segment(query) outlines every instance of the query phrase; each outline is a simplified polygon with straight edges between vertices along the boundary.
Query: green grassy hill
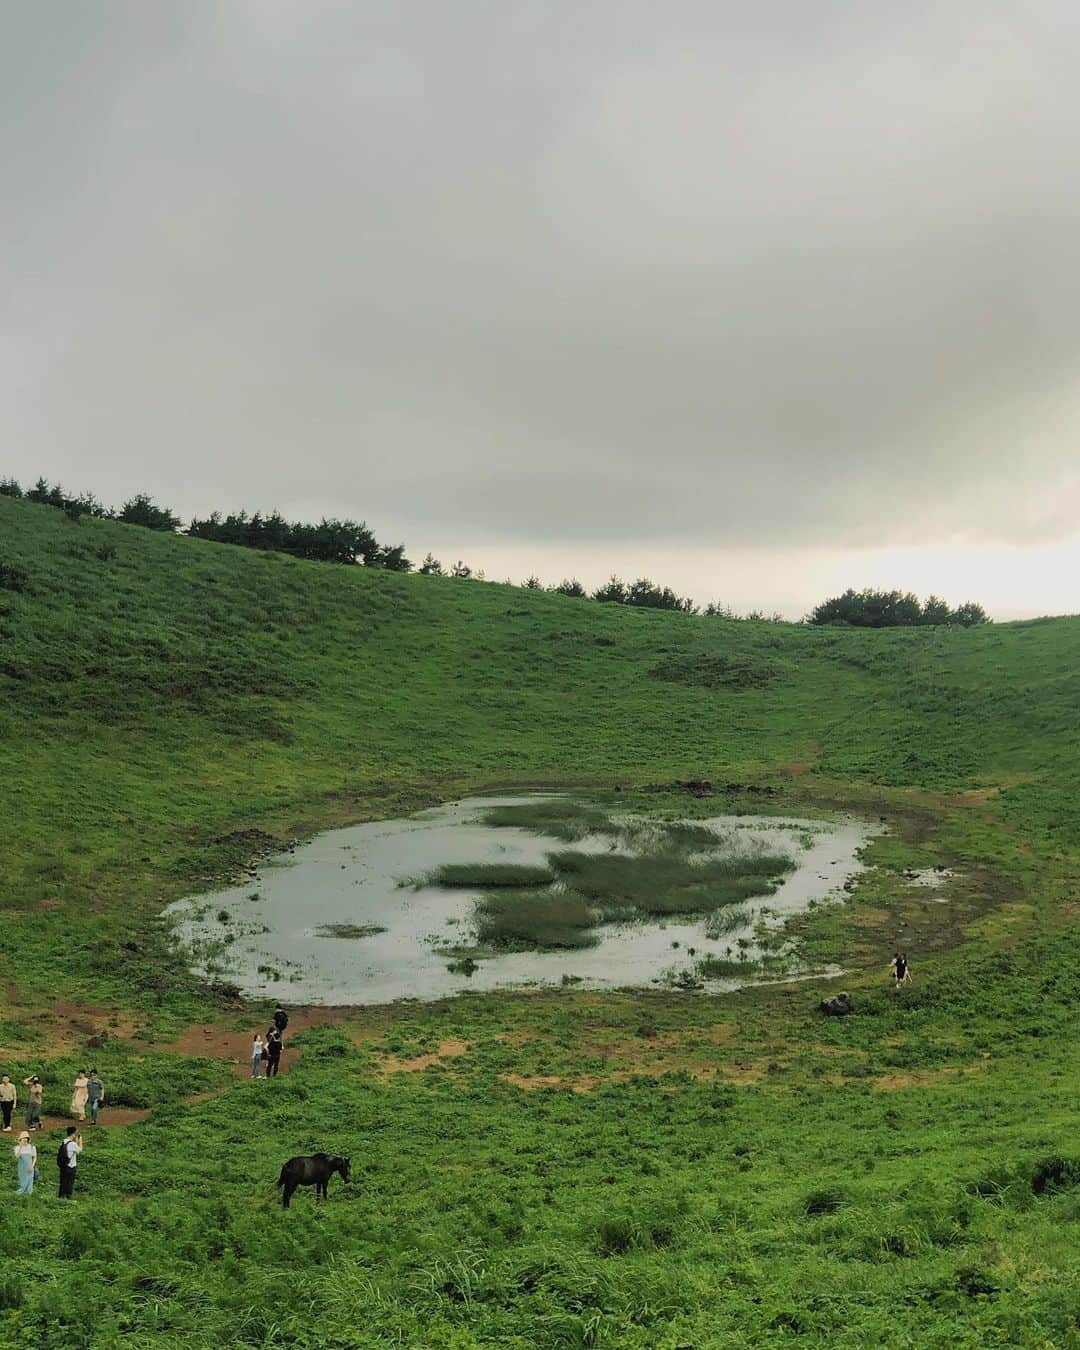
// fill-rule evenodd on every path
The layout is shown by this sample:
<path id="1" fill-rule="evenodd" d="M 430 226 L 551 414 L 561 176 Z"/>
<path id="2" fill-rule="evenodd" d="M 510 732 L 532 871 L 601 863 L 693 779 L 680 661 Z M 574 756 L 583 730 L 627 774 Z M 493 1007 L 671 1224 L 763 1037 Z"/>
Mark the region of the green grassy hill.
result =
<path id="1" fill-rule="evenodd" d="M 59 1035 L 62 1008 L 106 1010 L 120 1033 L 97 1056 L 129 1107 L 154 1107 L 149 1122 L 95 1136 L 74 1216 L 49 1194 L 0 1209 L 7 1268 L 0 1278 L 0 1329 L 73 1347 L 97 1308 L 95 1343 L 132 1345 L 541 1346 L 913 1345 L 1080 1345 L 1080 1116 L 1076 1103 L 1080 842 L 1080 618 L 962 630 L 842 631 L 638 611 L 497 585 L 324 566 L 158 534 L 0 498 L 0 945 L 6 1004 L 0 1011 L 0 1069 L 64 1082 L 86 1053 Z M 220 1063 L 166 1049 L 189 1020 L 251 1021 L 188 977 L 156 916 L 167 901 L 229 873 L 265 835 L 285 839 L 492 785 L 593 785 L 668 806 L 684 799 L 644 789 L 694 777 L 742 786 L 723 802 L 756 808 L 752 787 L 777 786 L 784 809 L 842 806 L 891 821 L 849 903 L 807 916 L 798 927 L 808 956 L 844 965 L 860 1012 L 823 1025 L 813 1011 L 823 985 L 793 985 L 707 1000 L 656 994 L 471 997 L 438 1007 L 361 1013 L 342 1027 L 305 1032 L 302 1064 L 279 1084 L 236 1084 L 210 1102 L 181 1100 L 224 1084 Z M 352 1152 L 361 1180 L 348 1199 L 281 1219 L 269 1183 L 284 1156 L 329 1144 Z M 903 866 L 954 864 L 965 877 L 948 909 L 911 898 L 897 880 Z M 385 1074 L 389 1057 L 430 1052 L 458 1037 L 470 1050 L 418 1074 Z M 918 983 L 896 998 L 882 971 L 899 939 L 918 955 Z M 551 1086 L 526 1092 L 505 1075 Z"/>

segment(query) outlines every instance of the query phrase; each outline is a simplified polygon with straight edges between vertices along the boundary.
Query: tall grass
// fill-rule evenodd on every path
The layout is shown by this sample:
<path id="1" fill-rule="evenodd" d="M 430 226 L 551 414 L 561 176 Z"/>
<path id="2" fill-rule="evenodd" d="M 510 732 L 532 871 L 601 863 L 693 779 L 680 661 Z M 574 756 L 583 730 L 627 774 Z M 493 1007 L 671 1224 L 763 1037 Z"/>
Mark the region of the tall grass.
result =
<path id="1" fill-rule="evenodd" d="M 445 864 L 426 874 L 419 884 L 458 888 L 540 887 L 550 885 L 556 879 L 553 871 L 542 866 L 501 863 L 476 863 L 472 864 Z"/>
<path id="2" fill-rule="evenodd" d="M 596 855 L 566 849 L 548 855 L 552 867 L 568 885 L 597 905 L 605 922 L 638 914 L 651 916 L 704 913 L 747 898 L 770 894 L 775 890 L 775 878 L 792 869 L 795 863 L 785 855 L 756 854 L 692 860 L 672 850 L 639 857 L 610 854 Z"/>
<path id="3" fill-rule="evenodd" d="M 576 842 L 591 834 L 617 834 L 621 829 L 602 810 L 573 800 L 553 799 L 491 808 L 482 815 L 482 822 L 490 826 L 523 828 L 568 842 Z"/>
<path id="4" fill-rule="evenodd" d="M 501 891 L 486 897 L 476 904 L 475 923 L 479 943 L 508 950 L 577 949 L 595 945 L 598 939 L 592 930 L 598 917 L 582 897 L 571 892 Z"/>
<path id="5" fill-rule="evenodd" d="M 709 916 L 704 927 L 705 936 L 711 940 L 717 940 L 728 935 L 749 924 L 752 920 L 753 912 L 749 906 L 734 906 L 719 910 Z"/>

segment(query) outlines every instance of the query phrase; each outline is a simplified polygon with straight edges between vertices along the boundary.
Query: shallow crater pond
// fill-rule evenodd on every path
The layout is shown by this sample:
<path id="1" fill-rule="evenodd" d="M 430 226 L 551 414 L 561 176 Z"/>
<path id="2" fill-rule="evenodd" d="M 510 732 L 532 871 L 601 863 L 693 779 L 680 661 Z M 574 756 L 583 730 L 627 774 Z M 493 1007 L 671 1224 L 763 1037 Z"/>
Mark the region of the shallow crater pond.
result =
<path id="1" fill-rule="evenodd" d="M 859 853 L 870 837 L 869 826 L 850 817 L 816 820 L 763 816 L 722 816 L 690 821 L 614 812 L 566 795 L 534 794 L 463 799 L 401 819 L 372 822 L 322 834 L 288 854 L 267 860 L 244 886 L 178 901 L 168 911 L 193 970 L 237 985 L 246 995 L 314 1004 L 381 1004 L 404 998 L 434 1000 L 462 992 L 560 984 L 609 989 L 672 985 L 723 991 L 761 980 L 839 972 L 802 970 L 781 931 L 785 919 L 816 902 L 839 897 L 845 882 L 862 869 Z"/>

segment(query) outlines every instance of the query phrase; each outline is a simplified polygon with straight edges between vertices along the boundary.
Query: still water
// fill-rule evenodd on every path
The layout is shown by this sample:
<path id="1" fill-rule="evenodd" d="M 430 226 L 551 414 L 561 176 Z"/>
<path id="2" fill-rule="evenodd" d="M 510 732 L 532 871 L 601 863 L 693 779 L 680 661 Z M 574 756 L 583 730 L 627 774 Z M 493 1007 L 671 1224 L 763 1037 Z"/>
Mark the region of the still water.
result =
<path id="1" fill-rule="evenodd" d="M 845 880 L 863 870 L 857 854 L 870 837 L 867 825 L 850 817 L 825 821 L 774 817 L 718 816 L 700 823 L 715 829 L 722 850 L 764 849 L 788 854 L 796 865 L 773 894 L 739 904 L 749 909 L 746 924 L 714 941 L 705 936 L 705 918 L 600 926 L 598 946 L 576 951 L 511 953 L 481 960 L 471 976 L 450 972 L 448 948 L 472 942 L 471 915 L 478 892 L 403 884 L 445 863 L 544 864 L 546 854 L 567 845 L 525 829 L 485 826 L 479 818 L 487 807 L 537 801 L 536 795 L 468 799 L 426 810 L 404 819 L 373 822 L 322 834 L 289 854 L 261 863 L 257 877 L 236 888 L 178 901 L 169 911 L 195 970 L 234 982 L 249 996 L 321 1004 L 381 1004 L 404 998 L 434 1000 L 464 991 L 560 984 L 566 978 L 589 988 L 643 987 L 666 983 L 694 961 L 686 954 L 753 957 L 759 950 L 753 934 L 762 918 L 772 928 L 813 902 L 837 897 Z M 573 844 L 574 849 L 604 852 L 616 847 L 609 836 L 594 836 Z M 753 982 L 754 974 L 709 981 L 707 988 L 720 991 Z M 360 930 L 365 936 L 334 936 Z"/>

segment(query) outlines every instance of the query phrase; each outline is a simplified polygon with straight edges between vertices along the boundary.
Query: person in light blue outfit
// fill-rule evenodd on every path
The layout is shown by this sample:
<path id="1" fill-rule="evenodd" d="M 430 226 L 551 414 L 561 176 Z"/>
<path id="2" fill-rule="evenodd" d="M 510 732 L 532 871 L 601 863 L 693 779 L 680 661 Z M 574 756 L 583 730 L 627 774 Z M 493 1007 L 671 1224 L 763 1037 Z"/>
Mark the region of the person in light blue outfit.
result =
<path id="1" fill-rule="evenodd" d="M 24 1131 L 19 1136 L 14 1152 L 17 1161 L 18 1181 L 18 1193 L 27 1195 L 32 1194 L 36 1168 L 37 1150 L 31 1142 L 29 1133 Z"/>
<path id="2" fill-rule="evenodd" d="M 253 1039 L 251 1062 L 251 1074 L 252 1078 L 259 1078 L 261 1074 L 262 1063 L 264 1055 L 264 1046 L 260 1035 L 256 1032 Z"/>

